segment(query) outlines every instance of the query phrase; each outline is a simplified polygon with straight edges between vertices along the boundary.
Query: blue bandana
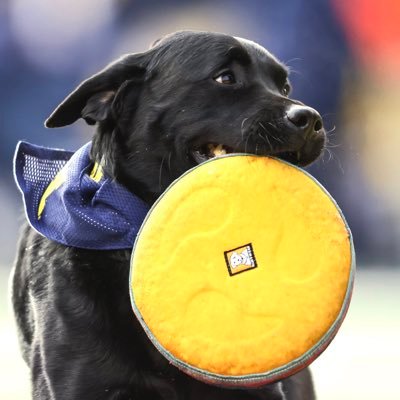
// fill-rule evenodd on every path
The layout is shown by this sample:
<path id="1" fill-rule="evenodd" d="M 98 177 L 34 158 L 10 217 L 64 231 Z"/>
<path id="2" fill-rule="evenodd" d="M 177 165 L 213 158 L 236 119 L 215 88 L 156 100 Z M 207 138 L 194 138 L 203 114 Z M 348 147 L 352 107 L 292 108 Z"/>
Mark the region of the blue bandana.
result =
<path id="1" fill-rule="evenodd" d="M 87 144 L 74 153 L 62 150 L 45 148 L 24 142 L 20 142 L 17 147 L 14 162 L 14 173 L 17 184 L 22 193 L 27 217 L 31 226 L 41 234 L 50 239 L 65 245 L 88 249 L 110 250 L 115 249 L 131 249 L 140 227 L 149 209 L 148 205 L 125 188 L 110 178 L 104 175 L 101 166 L 90 161 L 89 155 L 91 143 Z"/>

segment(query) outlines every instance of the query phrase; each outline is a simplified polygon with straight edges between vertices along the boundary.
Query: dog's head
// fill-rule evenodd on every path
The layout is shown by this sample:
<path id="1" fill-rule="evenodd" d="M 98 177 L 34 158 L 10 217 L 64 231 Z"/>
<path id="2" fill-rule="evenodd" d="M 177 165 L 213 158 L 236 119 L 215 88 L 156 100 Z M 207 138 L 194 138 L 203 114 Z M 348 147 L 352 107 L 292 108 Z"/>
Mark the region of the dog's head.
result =
<path id="1" fill-rule="evenodd" d="M 230 258 L 230 263 L 232 267 L 232 268 L 236 268 L 238 266 L 243 263 L 243 256 L 238 254 L 239 253 L 233 252 Z"/>
<path id="2" fill-rule="evenodd" d="M 171 182 L 191 167 L 219 154 L 236 152 L 275 156 L 301 166 L 311 163 L 322 153 L 325 141 L 325 133 L 321 117 L 315 110 L 289 98 L 290 88 L 287 69 L 267 50 L 254 42 L 218 33 L 184 31 L 169 35 L 159 41 L 147 52 L 124 56 L 84 82 L 61 103 L 46 122 L 46 127 L 58 127 L 70 124 L 82 117 L 90 124 L 99 124 L 93 140 L 92 157 L 102 164 L 106 171 L 130 189 L 149 202 L 154 201 Z"/>

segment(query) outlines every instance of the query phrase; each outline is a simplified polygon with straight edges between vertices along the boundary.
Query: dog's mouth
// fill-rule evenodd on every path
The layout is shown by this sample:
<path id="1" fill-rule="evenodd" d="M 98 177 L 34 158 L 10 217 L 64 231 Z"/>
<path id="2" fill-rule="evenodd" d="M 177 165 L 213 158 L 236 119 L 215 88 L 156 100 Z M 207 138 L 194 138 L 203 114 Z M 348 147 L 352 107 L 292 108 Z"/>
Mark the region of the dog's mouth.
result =
<path id="1" fill-rule="evenodd" d="M 191 152 L 193 158 L 196 163 L 199 164 L 213 158 L 223 156 L 229 154 L 234 153 L 234 151 L 231 147 L 221 144 L 212 143 L 208 143 L 200 147 L 193 149 Z"/>
<path id="2" fill-rule="evenodd" d="M 263 152 L 253 151 L 255 152 L 237 150 L 227 145 L 215 143 L 208 143 L 206 144 L 191 150 L 191 155 L 194 161 L 198 164 L 200 164 L 208 160 L 234 153 L 243 153 L 261 156 L 273 156 L 295 165 L 302 166 L 308 165 L 316 159 L 320 155 L 321 149 L 317 149 L 316 151 L 310 152 L 303 148 L 297 151 L 270 151 L 265 153 Z"/>

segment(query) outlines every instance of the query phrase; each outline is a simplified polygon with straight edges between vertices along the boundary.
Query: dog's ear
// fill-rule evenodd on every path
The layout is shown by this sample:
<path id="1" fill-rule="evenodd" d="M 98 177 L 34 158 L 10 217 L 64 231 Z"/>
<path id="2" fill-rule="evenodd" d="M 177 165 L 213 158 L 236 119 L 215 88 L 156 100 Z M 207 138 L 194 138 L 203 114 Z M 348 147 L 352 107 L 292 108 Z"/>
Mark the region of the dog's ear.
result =
<path id="1" fill-rule="evenodd" d="M 125 85 L 124 83 L 134 81 L 139 82 L 143 81 L 145 76 L 147 63 L 150 57 L 148 52 L 124 56 L 101 71 L 83 82 L 57 107 L 46 121 L 45 126 L 49 128 L 60 127 L 71 124 L 80 118 L 84 118 L 88 124 L 94 124 L 99 121 L 105 120 L 110 112 L 114 101 Z"/>

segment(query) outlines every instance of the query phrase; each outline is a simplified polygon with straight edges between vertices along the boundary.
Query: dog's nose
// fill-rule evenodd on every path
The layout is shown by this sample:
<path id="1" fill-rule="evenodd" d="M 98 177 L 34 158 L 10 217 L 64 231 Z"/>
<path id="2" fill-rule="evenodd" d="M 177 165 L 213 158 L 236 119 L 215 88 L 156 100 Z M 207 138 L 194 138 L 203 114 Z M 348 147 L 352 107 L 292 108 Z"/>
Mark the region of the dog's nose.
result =
<path id="1" fill-rule="evenodd" d="M 294 125 L 298 129 L 306 135 L 314 133 L 319 131 L 323 128 L 323 124 L 322 119 L 319 113 L 314 109 L 310 107 L 297 105 L 292 105 L 287 112 L 287 118 L 290 124 Z"/>

